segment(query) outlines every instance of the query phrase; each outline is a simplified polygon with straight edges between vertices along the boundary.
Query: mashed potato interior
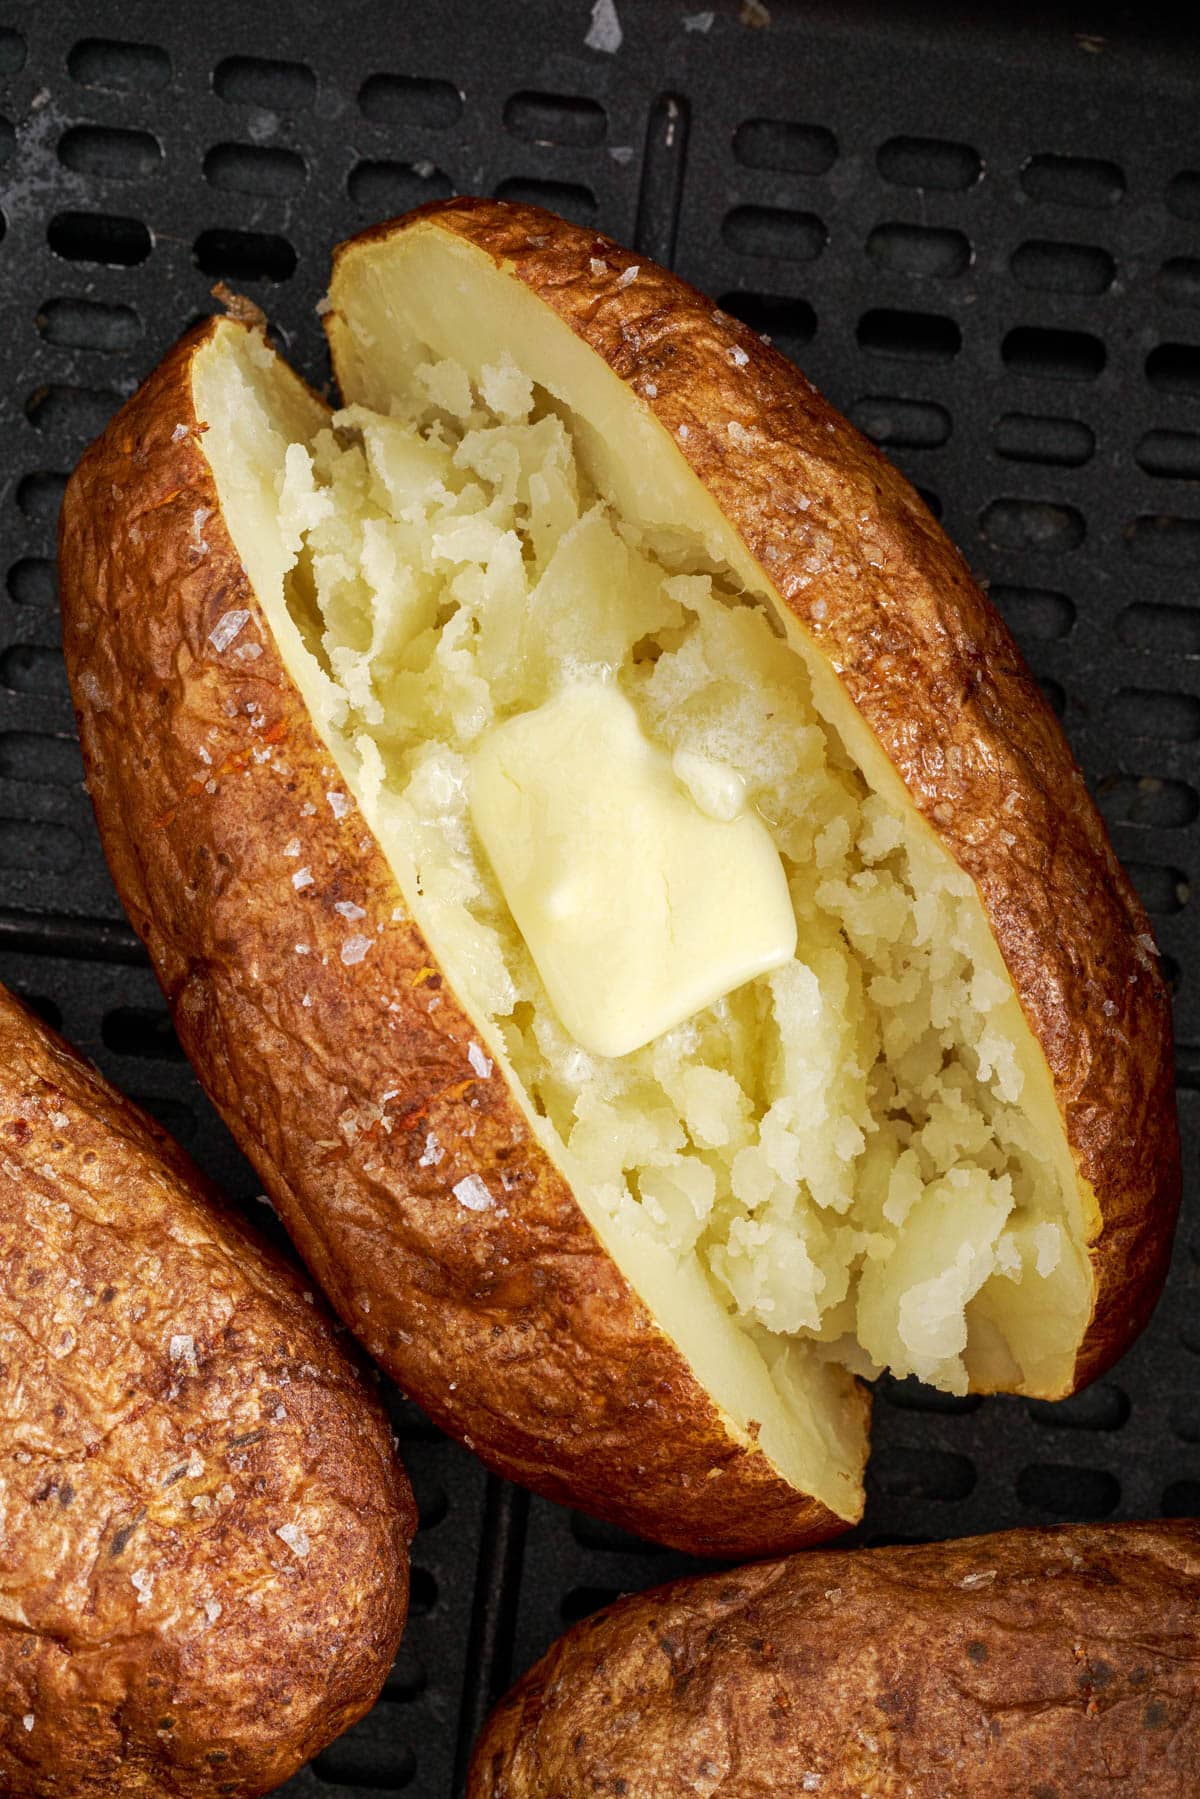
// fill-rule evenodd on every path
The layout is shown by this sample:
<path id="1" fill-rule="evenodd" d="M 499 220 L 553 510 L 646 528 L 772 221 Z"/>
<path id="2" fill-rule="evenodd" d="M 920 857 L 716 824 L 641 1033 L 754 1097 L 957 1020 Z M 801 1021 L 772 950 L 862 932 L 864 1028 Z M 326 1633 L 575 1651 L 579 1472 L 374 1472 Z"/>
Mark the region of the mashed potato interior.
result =
<path id="1" fill-rule="evenodd" d="M 1037 1359 L 1073 1347 L 1082 1272 L 1057 1156 L 1022 1106 L 1025 1072 L 1015 1037 L 1023 1024 L 1008 978 L 975 960 L 980 904 L 970 879 L 866 780 L 815 703 L 807 668 L 767 609 L 682 545 L 648 541 L 591 484 L 566 415 L 509 360 L 486 367 L 477 384 L 452 360 L 417 362 L 410 390 L 389 416 L 351 405 L 309 440 L 288 444 L 277 489 L 290 609 L 330 682 L 330 722 L 354 743 L 378 810 L 407 838 L 430 936 L 474 1002 L 492 1018 L 526 1091 L 621 1229 L 698 1261 L 728 1312 L 754 1333 L 808 1340 L 859 1371 L 911 1374 L 958 1393 L 974 1379 L 1019 1388 L 1027 1382 L 1027 1346 L 1009 1321 L 1038 1316 Z M 631 1054 L 614 1060 L 587 1054 L 562 1028 L 469 822 L 468 756 L 486 729 L 583 679 L 616 683 L 653 741 L 733 770 L 782 855 L 798 925 L 797 956 Z"/>

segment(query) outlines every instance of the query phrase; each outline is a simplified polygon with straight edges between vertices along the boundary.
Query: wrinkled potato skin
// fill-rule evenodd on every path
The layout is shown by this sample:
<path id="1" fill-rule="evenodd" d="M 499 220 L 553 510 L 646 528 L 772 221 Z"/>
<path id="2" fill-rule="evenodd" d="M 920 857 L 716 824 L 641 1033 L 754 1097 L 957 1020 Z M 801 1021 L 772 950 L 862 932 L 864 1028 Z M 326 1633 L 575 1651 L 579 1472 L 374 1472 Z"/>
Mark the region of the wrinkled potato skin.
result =
<path id="1" fill-rule="evenodd" d="M 682 1582 L 624 1600 L 571 1630 L 494 1711 L 476 1748 L 466 1799 L 694 1799 L 698 1793 L 736 1799 L 965 1799 L 1190 1799 L 1200 1788 L 1200 1631 L 1200 1527 L 1184 1522 L 1014 1531 L 955 1543 L 802 1556 Z"/>
<path id="2" fill-rule="evenodd" d="M 414 1506 L 380 1406 L 335 1341 L 332 1321 L 305 1299 L 299 1277 L 221 1209 L 181 1150 L 2 990 L 0 994 L 0 1792 L 26 1799 L 97 1799 L 118 1794 L 153 1799 L 249 1798 L 274 1788 L 371 1706 L 391 1664 L 404 1621 Z M 299 1523 L 309 1544 L 301 1557 L 276 1531 Z"/>
<path id="3" fill-rule="evenodd" d="M 605 1251 L 499 1075 L 478 1079 L 467 1052 L 474 1030 L 406 909 L 383 853 L 355 807 L 333 809 L 327 796 L 341 784 L 275 644 L 222 520 L 210 469 L 198 446 L 189 367 L 208 327 L 199 327 L 172 351 L 79 463 L 64 500 L 59 541 L 64 643 L 90 790 L 113 879 L 167 994 L 182 1045 L 324 1291 L 368 1350 L 441 1426 L 514 1481 L 690 1552 L 744 1557 L 831 1537 L 848 1524 L 786 1483 L 753 1443 L 733 1439 L 715 1406 Z M 237 643 L 263 646 L 251 661 L 215 652 L 208 635 L 231 609 L 250 615 Z M 497 1203 L 485 1212 L 465 1209 L 451 1189 L 470 1172 L 485 1180 Z M 340 953 L 351 934 L 373 939 L 364 960 L 347 966 Z M 431 1131 L 445 1153 L 436 1164 L 421 1161 Z M 348 901 L 364 910 L 351 924 L 334 908 Z M 291 877 L 303 866 L 313 883 L 298 890 Z"/>
<path id="4" fill-rule="evenodd" d="M 1092 1250 L 1096 1305 L 1067 1392 L 1093 1379 L 1119 1357 L 1145 1326 L 1165 1279 L 1182 1184 L 1169 999 L 1146 914 L 1117 858 L 1060 726 L 997 611 L 986 601 L 962 557 L 906 480 L 779 353 L 676 276 L 602 238 L 535 208 L 464 198 L 431 204 L 341 245 L 339 262 L 398 232 L 433 225 L 475 245 L 530 289 L 644 398 L 796 618 L 838 669 L 843 686 L 903 779 L 911 799 L 977 888 L 1029 1024 L 1046 1057 L 1077 1169 L 1097 1195 L 1103 1230 Z"/>

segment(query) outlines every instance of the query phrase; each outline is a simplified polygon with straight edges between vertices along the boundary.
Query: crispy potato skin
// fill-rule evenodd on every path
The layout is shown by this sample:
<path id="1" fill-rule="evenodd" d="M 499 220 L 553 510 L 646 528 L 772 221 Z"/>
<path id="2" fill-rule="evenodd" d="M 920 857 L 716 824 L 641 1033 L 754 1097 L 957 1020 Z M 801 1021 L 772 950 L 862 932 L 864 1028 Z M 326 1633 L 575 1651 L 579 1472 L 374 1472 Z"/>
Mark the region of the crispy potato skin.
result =
<path id="1" fill-rule="evenodd" d="M 1001 1793 L 1039 1799 L 1188 1799 L 1200 1789 L 1200 1527 L 1178 1523 L 1019 1530 L 952 1543 L 802 1556 L 682 1582 L 624 1600 L 571 1630 L 494 1711 L 476 1748 L 466 1799 L 692 1799 L 706 1793 L 737 1799 L 885 1799 L 992 1799 Z"/>
<path id="2" fill-rule="evenodd" d="M 198 446 L 189 370 L 207 326 L 178 344 L 82 459 L 64 498 L 59 546 L 65 647 L 90 788 L 114 881 L 169 998 L 180 1040 L 320 1284 L 370 1352 L 434 1418 L 500 1472 L 543 1493 L 692 1552 L 735 1556 L 779 1550 L 833 1535 L 847 1524 L 787 1484 L 754 1444 L 733 1439 L 715 1406 L 608 1256 L 499 1075 L 479 1079 L 467 1054 L 474 1030 L 406 910 L 383 854 L 341 785 L 275 644 L 221 518 L 210 469 Z M 248 614 L 235 646 L 262 645 L 252 659 L 215 649 L 209 634 L 231 610 Z M 452 1188 L 470 1173 L 485 1180 L 494 1203 L 482 1212 L 461 1205 Z M 370 940 L 362 961 L 342 960 L 353 938 Z M 335 909 L 348 901 L 364 910 L 352 923 Z"/>
<path id="3" fill-rule="evenodd" d="M 218 1205 L 199 1174 L 172 1142 L 9 996 L 0 991 L 0 1485 L 0 1793 L 38 1799 L 137 1794 L 145 1799 L 247 1798 L 271 1790 L 371 1706 L 391 1664 L 404 1621 L 414 1506 L 381 1407 L 335 1340 L 332 1320 L 305 1299 L 298 1276 Z M 289 1545 L 277 1532 L 292 1525 L 304 1532 Z"/>
<path id="4" fill-rule="evenodd" d="M 1103 1229 L 1091 1252 L 1097 1290 L 1092 1323 L 1079 1351 L 1072 1390 L 1108 1368 L 1145 1326 L 1165 1279 L 1181 1184 L 1169 998 L 1146 914 L 1117 859 L 1061 729 L 1002 620 L 911 486 L 783 357 L 677 277 L 604 239 L 535 208 L 466 198 L 430 204 L 341 245 L 339 261 L 398 232 L 434 226 L 476 246 L 530 289 L 644 398 L 792 612 L 838 669 L 843 686 L 900 774 L 915 805 L 976 885 L 1030 1026 L 1045 1055 L 1077 1168 L 1096 1194 Z M 622 288 L 617 279 L 636 264 L 638 274 Z"/>

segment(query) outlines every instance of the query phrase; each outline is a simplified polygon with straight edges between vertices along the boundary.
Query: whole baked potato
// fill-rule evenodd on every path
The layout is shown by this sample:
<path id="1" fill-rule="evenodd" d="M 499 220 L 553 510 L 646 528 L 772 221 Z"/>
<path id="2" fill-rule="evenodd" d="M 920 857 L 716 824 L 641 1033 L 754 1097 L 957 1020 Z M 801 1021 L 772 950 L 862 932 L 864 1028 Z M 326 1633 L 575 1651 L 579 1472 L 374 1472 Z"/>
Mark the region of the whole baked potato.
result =
<path id="1" fill-rule="evenodd" d="M 860 1515 L 868 1401 L 856 1378 L 887 1367 L 949 1388 L 1063 1396 L 1111 1362 L 1145 1322 L 1162 1282 L 1179 1194 L 1168 1002 L 1151 933 L 1052 714 L 998 617 L 908 484 L 775 351 L 670 274 L 536 209 L 466 199 L 426 208 L 341 246 L 326 314 L 343 409 L 332 415 L 250 325 L 213 319 L 184 338 L 84 457 L 67 490 L 60 534 L 65 645 L 90 786 L 114 879 L 168 994 L 180 1038 L 320 1282 L 369 1350 L 438 1421 L 506 1475 L 663 1541 L 711 1554 L 761 1553 L 831 1534 Z"/>
<path id="2" fill-rule="evenodd" d="M 476 1747 L 466 1799 L 688 1799 L 711 1794 L 736 1799 L 997 1799 L 1190 1799 L 1200 1788 L 1200 1526 L 1179 1522 L 1011 1531 L 952 1543 L 806 1555 L 677 1583 L 621 1601 L 569 1631 L 496 1708 Z"/>
<path id="3" fill-rule="evenodd" d="M 372 1705 L 389 1670 L 405 1619 L 414 1506 L 381 1406 L 335 1340 L 333 1323 L 291 1269 L 221 1208 L 179 1148 L 0 988 L 0 1793 L 24 1799 L 200 1799 L 207 1795 L 246 1799 L 272 1790 Z"/>

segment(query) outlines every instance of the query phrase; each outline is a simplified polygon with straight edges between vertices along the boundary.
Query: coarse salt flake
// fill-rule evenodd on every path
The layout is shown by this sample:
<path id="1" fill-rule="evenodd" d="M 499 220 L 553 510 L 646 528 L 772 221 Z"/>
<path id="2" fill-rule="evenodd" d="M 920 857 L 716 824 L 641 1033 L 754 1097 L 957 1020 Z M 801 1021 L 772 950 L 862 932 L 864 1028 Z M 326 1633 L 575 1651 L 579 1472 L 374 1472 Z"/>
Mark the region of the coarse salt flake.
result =
<path id="1" fill-rule="evenodd" d="M 337 790 L 326 793 L 327 801 L 336 818 L 343 818 L 349 810 L 350 802 L 346 795 Z"/>
<path id="2" fill-rule="evenodd" d="M 205 1616 L 210 1626 L 216 1623 L 222 1614 L 223 1607 L 220 1601 L 210 1598 L 205 1600 L 204 1605 Z"/>
<path id="3" fill-rule="evenodd" d="M 295 872 L 291 878 L 292 884 L 295 889 L 300 890 L 314 884 L 314 878 L 309 867 L 306 865 Z"/>
<path id="4" fill-rule="evenodd" d="M 589 259 L 589 268 L 593 276 L 600 276 L 607 273 L 607 264 L 600 258 L 593 257 Z"/>
<path id="5" fill-rule="evenodd" d="M 285 857 L 292 858 L 298 857 L 301 850 L 301 843 L 299 837 L 292 837 L 285 847 L 283 853 Z"/>
<path id="6" fill-rule="evenodd" d="M 346 965 L 354 965 L 362 962 L 371 946 L 371 938 L 357 934 L 350 937 L 343 943 L 341 951 L 341 962 Z"/>
<path id="7" fill-rule="evenodd" d="M 990 1585 L 996 1580 L 997 1570 L 993 1569 L 989 1569 L 968 1573 L 959 1583 L 960 1589 L 969 1591 Z"/>
<path id="8" fill-rule="evenodd" d="M 733 346 L 729 352 L 731 360 L 735 366 L 742 367 L 746 365 L 749 359 L 746 351 L 739 346 Z"/>
<path id="9" fill-rule="evenodd" d="M 169 1343 L 169 1356 L 172 1363 L 182 1363 L 194 1370 L 196 1366 L 195 1344 L 193 1336 L 185 1334 L 178 1334 L 171 1337 Z"/>
<path id="10" fill-rule="evenodd" d="M 189 426 L 185 423 L 181 422 L 176 424 L 172 432 L 172 442 L 180 442 L 189 435 Z"/>
<path id="11" fill-rule="evenodd" d="M 418 1165 L 424 1167 L 434 1166 L 442 1160 L 445 1153 L 435 1133 L 431 1132 L 426 1135 L 423 1153 L 418 1159 Z"/>
<path id="12" fill-rule="evenodd" d="M 35 1721 L 35 1715 L 32 1713 L 28 1713 L 23 1716 L 22 1721 L 23 1727 L 27 1733 L 34 1729 Z"/>
<path id="13" fill-rule="evenodd" d="M 227 610 L 219 619 L 209 635 L 208 640 L 219 654 L 226 650 L 244 628 L 250 618 L 250 612 L 246 609 Z"/>
<path id="14" fill-rule="evenodd" d="M 623 31 L 616 12 L 615 0 L 594 0 L 591 12 L 590 24 L 584 40 L 585 47 L 601 53 L 615 54 L 623 39 Z"/>
<path id="15" fill-rule="evenodd" d="M 689 429 L 686 423 L 681 423 L 677 428 L 677 435 L 682 440 L 686 440 L 689 435 Z"/>
<path id="16" fill-rule="evenodd" d="M 334 909 L 339 915 L 348 920 L 356 920 L 366 916 L 365 909 L 351 901 L 341 901 L 336 903 Z"/>
<path id="17" fill-rule="evenodd" d="M 482 1079 L 488 1078 L 492 1073 L 493 1063 L 473 1040 L 468 1043 L 467 1055 L 470 1066 L 476 1075 Z"/>
<path id="18" fill-rule="evenodd" d="M 479 1176 L 472 1174 L 463 1178 L 453 1186 L 452 1191 L 459 1204 L 471 1211 L 481 1211 L 491 1208 L 494 1202 L 487 1186 Z"/>
<path id="19" fill-rule="evenodd" d="M 311 1549 L 311 1543 L 305 1532 L 297 1525 L 289 1523 L 278 1527 L 275 1534 L 286 1544 L 299 1559 L 306 1559 Z"/>
<path id="20" fill-rule="evenodd" d="M 617 279 L 616 286 L 622 289 L 631 285 L 637 278 L 640 272 L 640 265 L 629 265 Z"/>
<path id="21" fill-rule="evenodd" d="M 133 1571 L 130 1577 L 131 1583 L 137 1592 L 138 1596 L 137 1602 L 139 1606 L 148 1603 L 152 1593 L 154 1582 L 154 1575 L 143 1569 Z"/>

